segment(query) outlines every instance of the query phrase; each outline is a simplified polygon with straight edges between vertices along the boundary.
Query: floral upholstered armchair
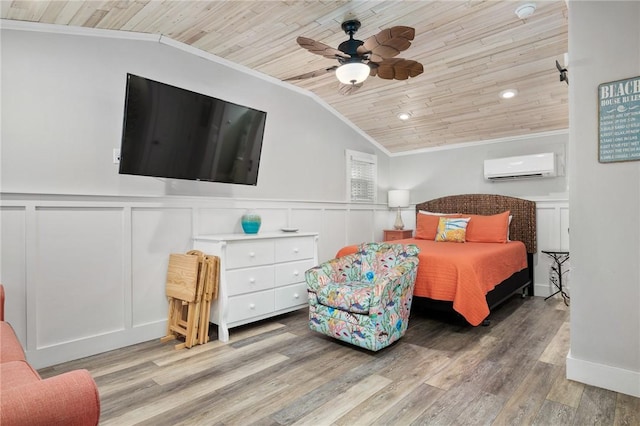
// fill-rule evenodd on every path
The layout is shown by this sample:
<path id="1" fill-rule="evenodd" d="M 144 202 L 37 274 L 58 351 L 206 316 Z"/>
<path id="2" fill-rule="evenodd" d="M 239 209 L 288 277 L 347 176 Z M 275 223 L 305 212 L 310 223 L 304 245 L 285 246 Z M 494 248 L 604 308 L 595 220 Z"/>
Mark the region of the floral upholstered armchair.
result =
<path id="1" fill-rule="evenodd" d="M 306 271 L 306 276 L 309 298 L 309 325 L 311 329 L 355 345 L 374 351 L 380 350 L 403 336 L 407 328 L 418 263 L 419 248 L 414 245 L 409 245 L 382 243 L 366 243 L 360 245 L 357 252 L 346 256 L 334 259 Z"/>

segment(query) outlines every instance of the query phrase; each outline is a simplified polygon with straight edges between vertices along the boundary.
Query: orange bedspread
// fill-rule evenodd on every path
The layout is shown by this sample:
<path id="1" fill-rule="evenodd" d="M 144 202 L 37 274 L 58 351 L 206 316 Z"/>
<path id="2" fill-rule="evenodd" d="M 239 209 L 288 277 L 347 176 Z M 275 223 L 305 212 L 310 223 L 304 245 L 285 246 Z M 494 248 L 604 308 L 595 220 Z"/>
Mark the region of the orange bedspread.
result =
<path id="1" fill-rule="evenodd" d="M 415 244 L 421 248 L 420 261 L 417 273 L 414 295 L 444 301 L 453 301 L 453 309 L 460 314 L 472 325 L 478 325 L 490 314 L 485 295 L 498 284 L 517 272 L 527 267 L 527 258 L 525 245 L 519 241 L 513 241 L 506 243 L 468 243 L 440 242 L 414 238 L 394 241 L 394 243 Z M 349 246 L 339 250 L 337 257 L 355 252 L 358 246 Z"/>

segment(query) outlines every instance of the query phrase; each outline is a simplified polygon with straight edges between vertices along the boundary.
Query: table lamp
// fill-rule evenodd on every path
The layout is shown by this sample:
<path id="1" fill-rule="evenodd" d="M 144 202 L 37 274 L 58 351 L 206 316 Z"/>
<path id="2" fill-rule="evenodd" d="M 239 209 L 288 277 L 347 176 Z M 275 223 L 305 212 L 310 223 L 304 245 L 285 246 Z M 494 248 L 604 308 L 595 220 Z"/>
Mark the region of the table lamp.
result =
<path id="1" fill-rule="evenodd" d="M 394 224 L 394 228 L 398 230 L 403 230 L 404 226 L 401 215 L 401 208 L 405 208 L 409 206 L 410 194 L 408 190 L 389 190 L 388 193 L 388 204 L 389 208 L 397 208 L 397 214 L 396 219 Z"/>

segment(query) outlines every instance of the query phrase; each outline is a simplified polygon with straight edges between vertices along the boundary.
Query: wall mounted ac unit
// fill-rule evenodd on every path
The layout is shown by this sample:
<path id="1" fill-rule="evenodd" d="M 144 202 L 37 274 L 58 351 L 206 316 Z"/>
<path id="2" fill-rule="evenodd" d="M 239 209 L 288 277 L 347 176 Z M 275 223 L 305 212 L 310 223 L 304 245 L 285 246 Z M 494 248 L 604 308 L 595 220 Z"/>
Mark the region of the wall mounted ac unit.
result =
<path id="1" fill-rule="evenodd" d="M 556 162 L 554 153 L 544 153 L 540 154 L 484 160 L 484 176 L 486 180 L 494 181 L 543 177 L 553 177 L 557 175 Z"/>

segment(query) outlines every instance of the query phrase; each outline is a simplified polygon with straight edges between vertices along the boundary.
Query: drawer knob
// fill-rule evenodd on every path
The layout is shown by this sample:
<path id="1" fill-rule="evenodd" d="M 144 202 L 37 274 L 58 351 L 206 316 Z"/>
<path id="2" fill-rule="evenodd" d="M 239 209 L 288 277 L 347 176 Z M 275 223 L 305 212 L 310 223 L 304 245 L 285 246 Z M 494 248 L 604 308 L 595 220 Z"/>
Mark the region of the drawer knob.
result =
<path id="1" fill-rule="evenodd" d="M 299 297 L 300 296 L 296 293 L 293 295 L 295 299 L 298 299 Z"/>
<path id="2" fill-rule="evenodd" d="M 251 277 L 249 280 L 250 283 L 255 283 L 256 279 L 255 281 L 255 278 Z"/>
<path id="3" fill-rule="evenodd" d="M 299 251 L 299 250 L 297 247 L 293 249 L 294 253 L 298 253 Z"/>
<path id="4" fill-rule="evenodd" d="M 299 275 L 299 271 L 295 270 L 294 270 L 293 274 L 294 276 L 298 276 Z"/>
<path id="5" fill-rule="evenodd" d="M 251 303 L 249 306 L 249 308 L 253 310 L 254 308 L 255 310 L 255 304 Z"/>
<path id="6" fill-rule="evenodd" d="M 249 257 L 253 258 L 254 256 L 255 258 L 255 252 L 250 252 L 249 255 Z"/>

